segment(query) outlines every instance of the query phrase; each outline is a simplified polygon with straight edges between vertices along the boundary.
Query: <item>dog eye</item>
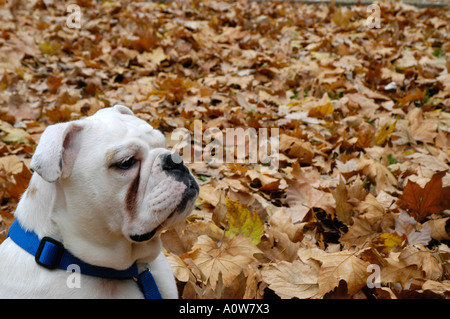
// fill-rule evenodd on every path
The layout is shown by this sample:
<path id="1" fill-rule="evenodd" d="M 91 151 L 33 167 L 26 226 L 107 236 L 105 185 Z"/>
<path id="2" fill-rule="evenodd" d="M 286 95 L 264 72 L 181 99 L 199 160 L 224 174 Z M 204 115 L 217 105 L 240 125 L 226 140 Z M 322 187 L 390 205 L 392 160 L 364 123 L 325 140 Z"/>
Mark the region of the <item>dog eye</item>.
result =
<path id="1" fill-rule="evenodd" d="M 133 167 L 137 160 L 132 156 L 121 162 L 114 164 L 113 163 L 113 167 L 115 167 L 122 170 L 127 170 Z"/>

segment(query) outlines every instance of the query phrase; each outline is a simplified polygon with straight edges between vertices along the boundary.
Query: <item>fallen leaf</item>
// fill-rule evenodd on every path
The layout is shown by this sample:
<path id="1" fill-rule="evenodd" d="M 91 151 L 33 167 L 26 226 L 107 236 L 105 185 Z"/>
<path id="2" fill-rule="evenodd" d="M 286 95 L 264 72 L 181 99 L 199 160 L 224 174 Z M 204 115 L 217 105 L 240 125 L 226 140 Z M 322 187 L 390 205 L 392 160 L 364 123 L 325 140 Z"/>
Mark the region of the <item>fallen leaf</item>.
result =
<path id="1" fill-rule="evenodd" d="M 239 275 L 243 267 L 256 260 L 253 255 L 261 251 L 252 244 L 250 239 L 243 236 L 237 235 L 225 242 L 216 243 L 208 235 L 201 235 L 193 246 L 190 253 L 188 254 L 205 276 L 205 281 L 210 282 L 212 289 L 216 288 L 220 273 L 226 285 L 228 285 Z"/>
<path id="2" fill-rule="evenodd" d="M 217 206 L 220 200 L 220 193 L 216 187 L 210 184 L 207 184 L 200 188 L 199 198 L 204 202 L 210 204 L 215 207 L 216 206 Z"/>
<path id="3" fill-rule="evenodd" d="M 263 252 L 264 256 L 259 257 L 270 262 L 284 261 L 293 262 L 298 257 L 297 252 L 300 246 L 300 241 L 293 242 L 288 235 L 281 230 L 276 228 L 268 227 L 265 231 L 264 238 L 263 236 L 261 242 L 257 247 Z"/>
<path id="4" fill-rule="evenodd" d="M 319 288 L 317 293 L 319 297 L 323 297 L 327 293 L 338 287 L 341 280 L 345 281 L 347 285 L 347 292 L 349 295 L 353 295 L 366 285 L 366 281 L 369 274 L 367 270 L 368 263 L 367 263 L 354 255 L 356 254 L 348 251 L 340 251 L 342 252 L 333 253 L 320 256 L 315 256 L 314 259 L 320 261 L 321 263 L 318 280 Z"/>
<path id="5" fill-rule="evenodd" d="M 21 159 L 21 158 L 15 155 L 0 157 L 0 182 L 3 178 L 5 184 L 0 186 L 5 189 L 6 189 L 9 196 L 13 198 L 18 201 L 27 188 L 30 179 L 32 174 L 29 169 Z"/>
<path id="6" fill-rule="evenodd" d="M 262 279 L 269 284 L 269 288 L 273 290 L 276 294 L 282 298 L 287 299 L 297 298 L 302 299 L 314 298 L 318 292 L 318 279 L 319 267 L 313 263 L 306 264 L 298 260 L 291 263 L 284 261 L 274 264 L 269 264 L 262 269 Z"/>
<path id="7" fill-rule="evenodd" d="M 434 239 L 438 241 L 446 240 L 450 240 L 450 217 L 445 218 L 433 219 L 424 223 L 424 226 L 429 225 L 430 231 L 430 236 Z"/>
<path id="8" fill-rule="evenodd" d="M 379 132 L 375 137 L 375 141 L 377 145 L 381 145 L 385 143 L 387 139 L 388 136 L 393 132 L 394 132 L 397 121 L 397 120 L 390 124 L 391 125 L 386 124 L 381 128 Z"/>
<path id="9" fill-rule="evenodd" d="M 419 269 L 424 270 L 426 279 L 437 280 L 444 274 L 436 259 L 429 250 L 422 245 L 409 245 L 403 249 L 399 256 L 399 260 L 403 262 L 408 265 L 417 265 Z"/>
<path id="10" fill-rule="evenodd" d="M 450 186 L 442 187 L 442 179 L 446 172 L 442 171 L 433 175 L 430 181 L 426 184 L 424 188 L 421 187 L 416 183 L 409 180 L 404 188 L 403 193 L 399 198 L 397 205 L 401 208 L 407 210 L 410 215 L 415 218 L 418 222 L 422 222 L 427 217 L 432 214 L 438 214 L 445 210 L 450 208 Z"/>
<path id="11" fill-rule="evenodd" d="M 409 265 L 399 260 L 400 253 L 395 254 L 391 253 L 388 258 L 385 259 L 386 265 L 381 269 L 380 278 L 382 284 L 392 284 L 397 287 L 398 290 L 405 289 L 409 289 L 413 279 L 422 279 L 423 275 L 422 271 L 415 265 Z"/>
<path id="12" fill-rule="evenodd" d="M 399 59 L 395 62 L 395 66 L 396 68 L 401 70 L 405 70 L 409 68 L 413 67 L 417 65 L 417 61 L 414 56 L 412 51 L 404 49 L 402 53 L 402 55 L 400 59 Z"/>
<path id="13" fill-rule="evenodd" d="M 259 244 L 264 233 L 264 223 L 260 219 L 258 213 L 254 210 L 251 214 L 248 209 L 244 207 L 239 203 L 227 199 L 226 201 L 228 228 L 226 232 L 227 236 L 233 237 L 239 234 L 243 236 L 247 237 L 251 239 L 252 244 L 256 245 Z"/>
<path id="14" fill-rule="evenodd" d="M 339 172 L 346 178 L 348 178 L 357 173 L 361 172 L 365 175 L 372 181 L 376 184 L 376 189 L 377 193 L 386 192 L 394 192 L 395 190 L 394 186 L 397 182 L 397 179 L 393 175 L 387 168 L 387 167 L 378 162 L 373 159 L 361 158 L 354 158 L 344 163 L 338 160 L 336 161 Z"/>
<path id="15" fill-rule="evenodd" d="M 6 135 L 2 137 L 1 136 L 1 140 L 7 143 L 18 143 L 25 144 L 29 143 L 33 141 L 29 133 L 25 130 L 13 127 L 9 123 L 2 121 L 0 121 L 0 130 L 6 133 Z"/>
<path id="16" fill-rule="evenodd" d="M 289 157 L 297 158 L 300 163 L 312 163 L 314 155 L 314 151 L 310 143 L 302 141 L 296 138 L 285 134 L 281 134 L 280 137 L 279 148 L 281 152 L 285 152 Z"/>
<path id="17" fill-rule="evenodd" d="M 366 219 L 361 217 L 353 218 L 353 224 L 349 226 L 347 233 L 341 236 L 340 241 L 342 243 L 348 244 L 351 248 L 352 246 L 361 247 L 367 243 L 372 241 L 376 236 L 377 238 L 378 233 L 376 229 L 374 230 L 371 223 Z"/>
<path id="18" fill-rule="evenodd" d="M 309 110 L 308 115 L 310 117 L 323 118 L 328 115 L 332 113 L 333 113 L 334 109 L 331 101 L 329 101 L 325 104 L 321 105 L 319 105 Z"/>
<path id="19" fill-rule="evenodd" d="M 297 222 L 302 221 L 310 209 L 315 207 L 324 209 L 325 211 L 329 210 L 334 205 L 335 201 L 331 193 L 324 192 L 313 187 L 308 183 L 302 183 L 295 181 L 289 181 L 288 186 L 286 199 L 289 206 L 288 212 L 291 213 L 293 223 Z"/>
<path id="20" fill-rule="evenodd" d="M 445 280 L 441 282 L 436 281 L 432 280 L 427 280 L 422 286 L 422 290 L 425 291 L 430 291 L 436 294 L 440 295 L 444 298 L 448 298 L 450 295 L 450 280 Z"/>
<path id="21" fill-rule="evenodd" d="M 341 27 L 346 28 L 349 26 L 350 20 L 353 16 L 354 13 L 350 10 L 347 9 L 349 8 L 339 6 L 336 11 L 333 15 L 332 17 L 332 21 L 337 25 Z"/>
<path id="22" fill-rule="evenodd" d="M 402 236 L 401 236 L 395 232 L 392 233 L 383 233 L 379 234 L 377 238 L 372 242 L 372 247 L 373 247 L 378 250 L 381 254 L 388 255 L 394 247 L 401 247 L 406 239 Z"/>
<path id="23" fill-rule="evenodd" d="M 336 215 L 339 220 L 348 226 L 352 220 L 353 206 L 348 202 L 348 192 L 344 182 L 342 178 L 340 178 L 340 181 L 336 188 L 333 192 L 333 196 L 335 200 L 336 204 Z"/>
<path id="24" fill-rule="evenodd" d="M 435 156 L 425 154 L 421 153 L 415 153 L 408 156 L 406 157 L 409 158 L 414 163 L 416 163 L 428 169 L 430 169 L 437 172 L 442 171 L 450 170 L 450 166 L 449 165 L 445 163 L 445 161 Z"/>
<path id="25" fill-rule="evenodd" d="M 418 224 L 415 219 L 405 212 L 401 212 L 399 216 L 396 218 L 395 225 L 395 232 L 399 234 L 400 236 L 405 235 L 407 238 L 409 244 L 416 244 L 427 245 L 431 240 L 431 229 L 430 224 L 425 224 L 418 230 Z"/>
<path id="26" fill-rule="evenodd" d="M 186 282 L 189 280 L 190 276 L 190 271 L 188 267 L 179 256 L 173 254 L 169 254 L 166 256 L 174 275 L 179 281 Z"/>

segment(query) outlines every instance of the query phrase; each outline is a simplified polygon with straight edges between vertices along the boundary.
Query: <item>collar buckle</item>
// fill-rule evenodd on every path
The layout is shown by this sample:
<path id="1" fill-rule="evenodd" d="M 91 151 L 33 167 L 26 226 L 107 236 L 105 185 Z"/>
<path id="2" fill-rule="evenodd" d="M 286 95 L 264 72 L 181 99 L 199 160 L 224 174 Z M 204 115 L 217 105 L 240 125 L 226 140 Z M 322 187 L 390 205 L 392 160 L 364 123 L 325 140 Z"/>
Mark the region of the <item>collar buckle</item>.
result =
<path id="1" fill-rule="evenodd" d="M 62 243 L 52 238 L 48 237 L 43 237 L 40 243 L 37 251 L 35 255 L 35 259 L 36 263 L 48 269 L 52 270 L 57 268 L 61 260 L 65 249 Z"/>

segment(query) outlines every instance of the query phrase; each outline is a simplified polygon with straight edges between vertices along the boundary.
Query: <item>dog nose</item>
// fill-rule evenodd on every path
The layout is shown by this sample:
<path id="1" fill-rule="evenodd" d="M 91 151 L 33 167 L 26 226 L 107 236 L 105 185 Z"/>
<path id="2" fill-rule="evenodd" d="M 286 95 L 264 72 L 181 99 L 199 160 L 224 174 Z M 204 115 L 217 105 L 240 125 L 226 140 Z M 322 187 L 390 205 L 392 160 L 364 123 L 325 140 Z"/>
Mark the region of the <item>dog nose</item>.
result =
<path id="1" fill-rule="evenodd" d="M 168 154 L 163 160 L 162 164 L 162 168 L 165 170 L 171 170 L 182 169 L 185 167 L 182 158 L 176 153 L 170 153 L 172 154 Z"/>

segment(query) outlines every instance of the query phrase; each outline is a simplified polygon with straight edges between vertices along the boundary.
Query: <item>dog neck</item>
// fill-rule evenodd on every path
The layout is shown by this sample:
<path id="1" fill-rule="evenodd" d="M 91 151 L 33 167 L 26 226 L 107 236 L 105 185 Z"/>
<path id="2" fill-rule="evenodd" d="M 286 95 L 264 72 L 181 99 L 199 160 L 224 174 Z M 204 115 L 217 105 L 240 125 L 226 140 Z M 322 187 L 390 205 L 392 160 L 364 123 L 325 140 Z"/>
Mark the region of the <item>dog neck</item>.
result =
<path id="1" fill-rule="evenodd" d="M 14 215 L 26 229 L 34 231 L 39 237 L 50 236 L 54 236 L 58 241 L 61 237 L 53 224 L 51 220 L 51 203 L 53 203 L 55 199 L 55 193 L 53 190 L 54 186 L 46 182 L 35 173 L 34 173 L 30 181 L 29 186 L 22 196 L 15 211 Z"/>

